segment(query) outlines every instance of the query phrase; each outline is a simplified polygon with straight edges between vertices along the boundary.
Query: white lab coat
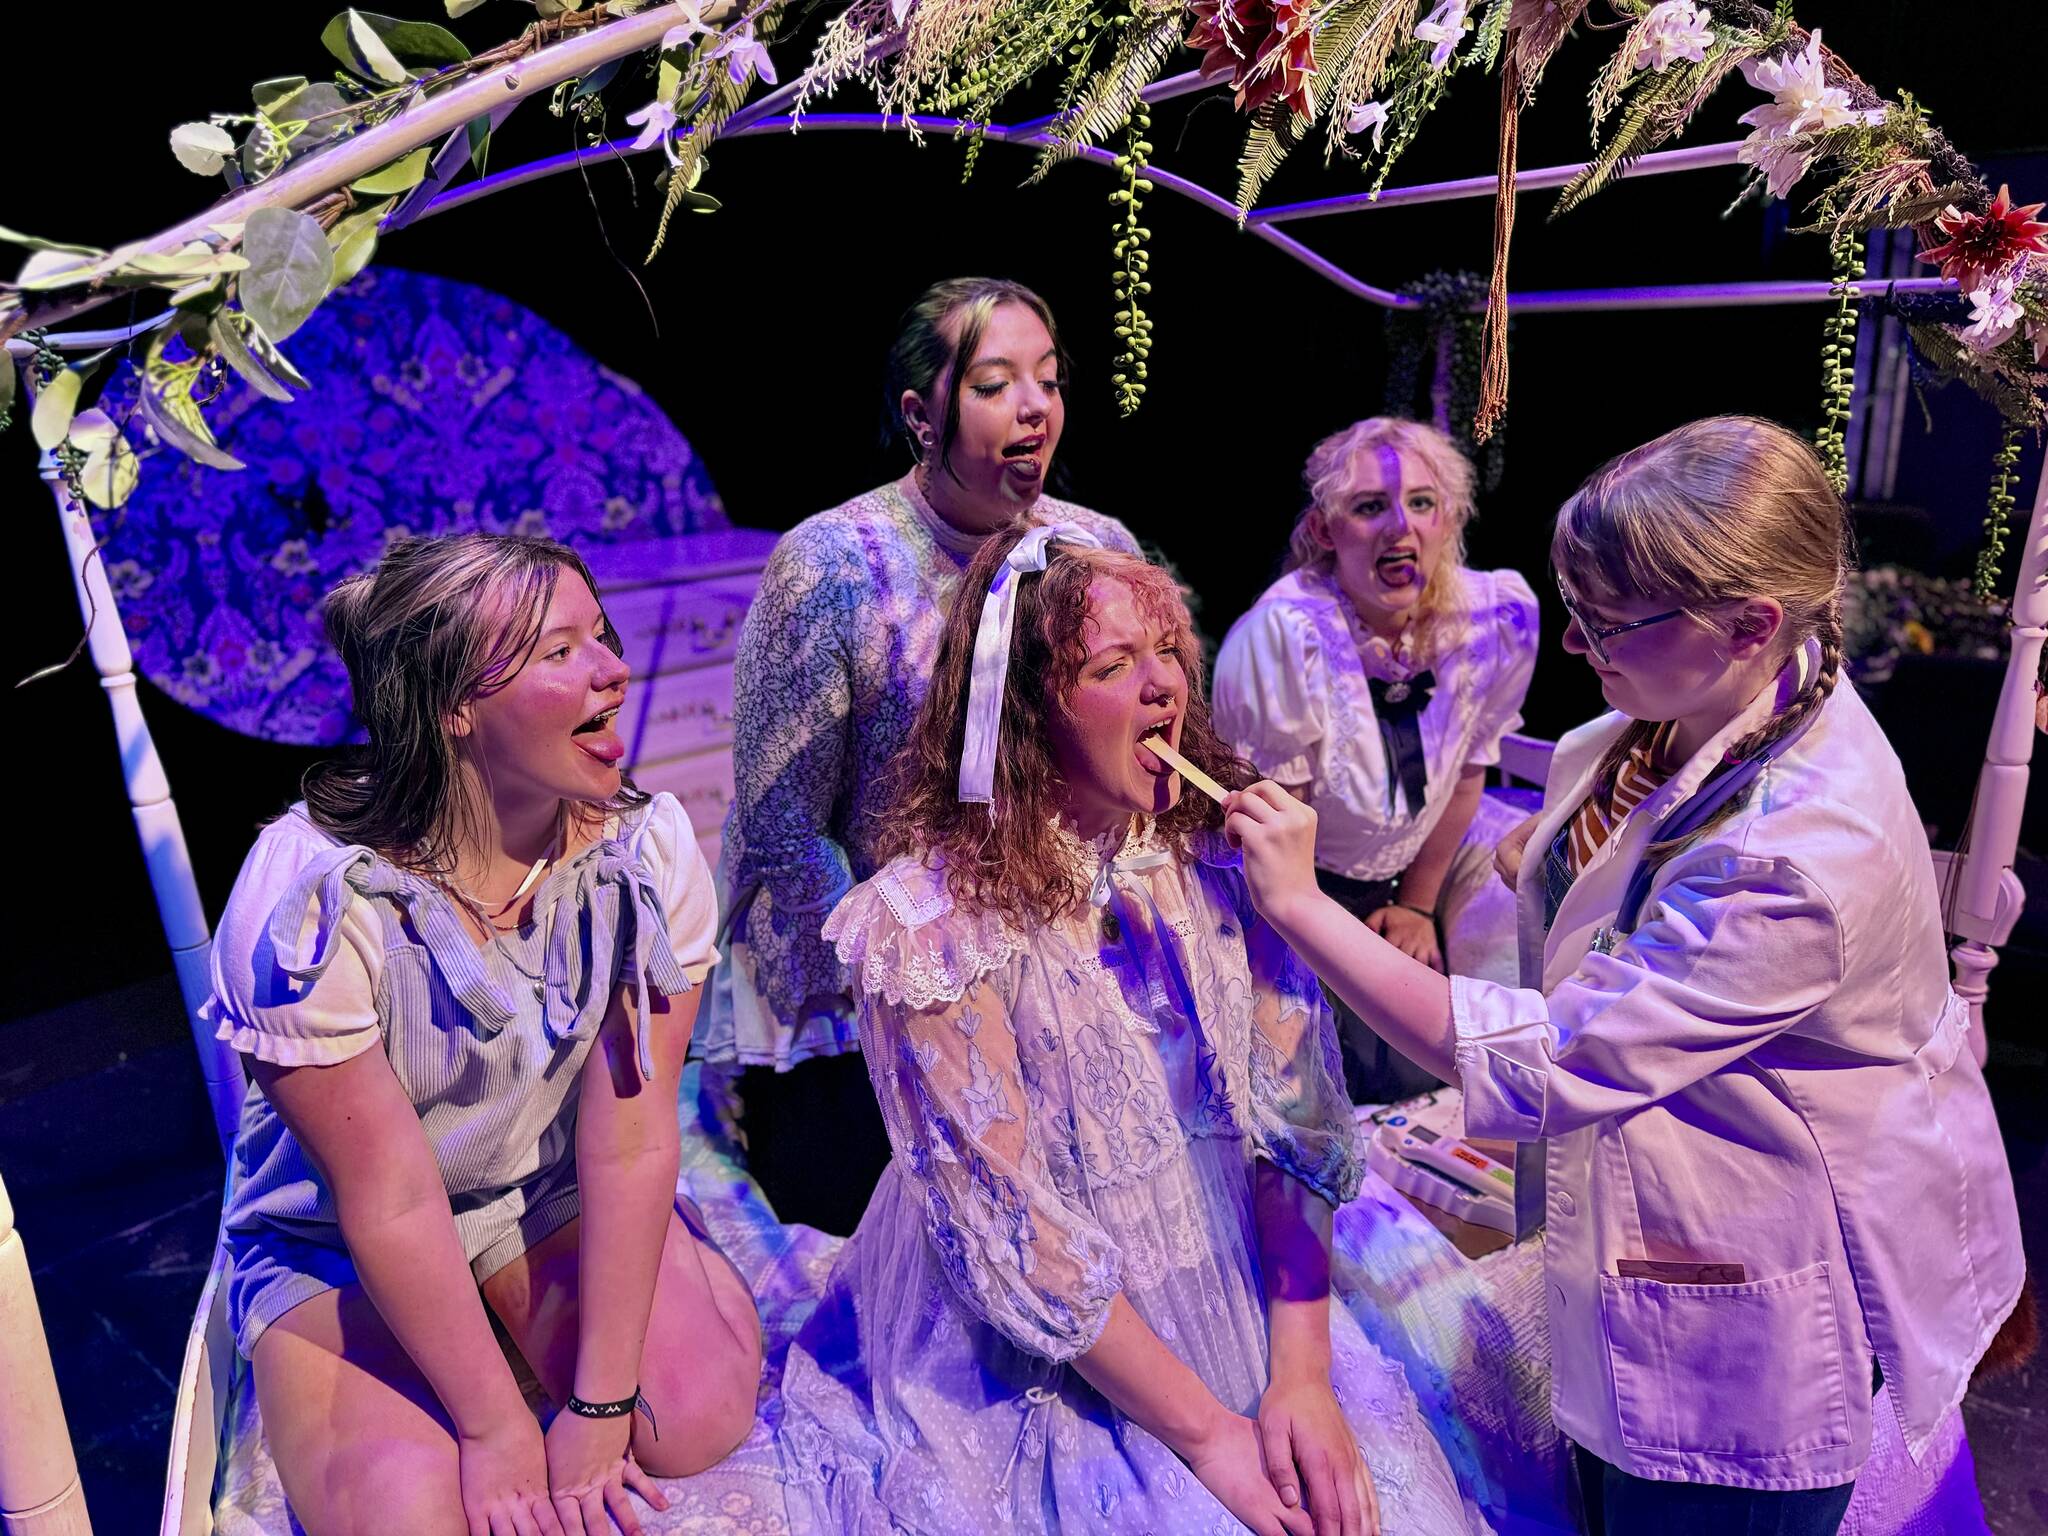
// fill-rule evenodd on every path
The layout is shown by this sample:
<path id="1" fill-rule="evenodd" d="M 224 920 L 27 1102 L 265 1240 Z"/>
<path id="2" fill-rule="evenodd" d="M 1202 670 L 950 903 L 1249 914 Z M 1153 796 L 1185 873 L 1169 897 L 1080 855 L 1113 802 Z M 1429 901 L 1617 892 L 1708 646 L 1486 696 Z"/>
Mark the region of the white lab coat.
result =
<path id="1" fill-rule="evenodd" d="M 1585 1449 L 1638 1476 L 1766 1489 L 1821 1488 L 1853 1479 L 1870 1450 L 1873 1355 L 1914 1457 L 1965 1391 L 1972 1368 L 2018 1296 L 2024 1273 L 2013 1187 L 1989 1099 L 1965 1038 L 1969 1013 L 1952 991 L 1929 849 L 1895 754 L 1852 687 L 1838 687 L 1806 734 L 1764 772 L 1741 811 L 1660 867 L 1636 928 L 1605 955 L 1590 948 L 1657 827 L 1690 797 L 1729 744 L 1756 727 L 1818 656 L 1811 644 L 1776 683 L 1625 820 L 1574 883 L 1545 935 L 1542 855 L 1587 794 L 1598 759 L 1627 721 L 1609 714 L 1561 740 L 1518 885 L 1525 988 L 1454 978 L 1456 1053 L 1469 1134 L 1548 1142 L 1546 1257 L 1556 1424 Z M 1742 1265 L 1740 1284 L 1693 1284 L 1619 1275 L 1621 1259 Z"/>

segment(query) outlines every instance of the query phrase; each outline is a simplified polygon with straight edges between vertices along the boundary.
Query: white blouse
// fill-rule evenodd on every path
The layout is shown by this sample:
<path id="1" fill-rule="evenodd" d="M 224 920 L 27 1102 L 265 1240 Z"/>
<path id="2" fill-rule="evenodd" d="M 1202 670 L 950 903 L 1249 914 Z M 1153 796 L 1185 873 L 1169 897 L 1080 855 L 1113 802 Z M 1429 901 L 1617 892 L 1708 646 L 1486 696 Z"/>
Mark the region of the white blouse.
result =
<path id="1" fill-rule="evenodd" d="M 1213 713 L 1220 732 L 1266 776 L 1286 784 L 1307 784 L 1319 818 L 1317 864 L 1335 873 L 1359 880 L 1389 880 L 1409 867 L 1445 811 L 1464 769 L 1497 764 L 1502 736 L 1518 727 L 1539 641 L 1538 607 L 1529 583 L 1514 570 L 1460 572 L 1464 600 L 1441 628 L 1435 656 L 1419 659 L 1434 674 L 1435 688 L 1419 720 L 1427 770 L 1425 804 L 1413 809 L 1389 765 L 1376 718 L 1363 654 L 1371 636 L 1329 571 L 1302 567 L 1277 580 L 1229 631 L 1216 661 Z"/>

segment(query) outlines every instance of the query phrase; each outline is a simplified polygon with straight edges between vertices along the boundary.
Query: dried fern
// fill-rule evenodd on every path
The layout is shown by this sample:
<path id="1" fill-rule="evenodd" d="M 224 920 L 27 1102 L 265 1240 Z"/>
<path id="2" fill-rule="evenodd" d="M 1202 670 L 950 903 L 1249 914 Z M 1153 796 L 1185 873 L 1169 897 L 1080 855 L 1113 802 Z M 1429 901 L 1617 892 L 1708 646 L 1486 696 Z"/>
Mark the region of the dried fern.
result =
<path id="1" fill-rule="evenodd" d="M 1300 115 L 1284 98 L 1274 98 L 1258 108 L 1239 162 L 1240 182 L 1237 200 L 1239 225 L 1243 225 L 1265 184 L 1313 127 L 1314 119 Z"/>
<path id="2" fill-rule="evenodd" d="M 1177 12 L 1149 18 L 1134 16 L 1119 32 L 1109 62 L 1091 76 L 1053 126 L 1054 140 L 1045 147 L 1030 180 L 1038 181 L 1055 165 L 1073 157 L 1084 146 L 1101 142 L 1129 119 L 1145 88 L 1154 82 L 1181 41 L 1184 20 Z"/>
<path id="3" fill-rule="evenodd" d="M 1373 96 L 1397 47 L 1409 34 L 1418 9 L 1417 0 L 1366 0 L 1353 11 L 1333 24 L 1325 58 L 1318 65 L 1331 71 L 1327 97 L 1328 113 L 1325 158 L 1326 165 L 1338 154 L 1353 155 L 1346 141 L 1345 123 L 1350 106 L 1363 104 Z"/>
<path id="4" fill-rule="evenodd" d="M 1553 4 L 1515 36 L 1515 51 L 1525 106 L 1533 102 L 1535 89 L 1548 63 L 1589 4 L 1589 0 L 1553 0 Z"/>

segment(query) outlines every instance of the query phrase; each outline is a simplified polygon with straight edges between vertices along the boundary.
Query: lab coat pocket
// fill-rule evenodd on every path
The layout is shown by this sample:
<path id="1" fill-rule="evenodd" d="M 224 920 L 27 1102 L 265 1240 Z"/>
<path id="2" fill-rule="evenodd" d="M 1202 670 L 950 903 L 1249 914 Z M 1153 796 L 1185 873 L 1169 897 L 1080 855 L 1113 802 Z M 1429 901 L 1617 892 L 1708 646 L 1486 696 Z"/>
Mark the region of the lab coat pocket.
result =
<path id="1" fill-rule="evenodd" d="M 1822 1262 L 1786 1275 L 1737 1285 L 1669 1284 L 1646 1279 L 1601 1275 L 1603 1317 L 1623 1440 L 1629 1447 L 1763 1458 L 1794 1456 L 1849 1444 L 1851 1432 L 1829 1265 Z"/>

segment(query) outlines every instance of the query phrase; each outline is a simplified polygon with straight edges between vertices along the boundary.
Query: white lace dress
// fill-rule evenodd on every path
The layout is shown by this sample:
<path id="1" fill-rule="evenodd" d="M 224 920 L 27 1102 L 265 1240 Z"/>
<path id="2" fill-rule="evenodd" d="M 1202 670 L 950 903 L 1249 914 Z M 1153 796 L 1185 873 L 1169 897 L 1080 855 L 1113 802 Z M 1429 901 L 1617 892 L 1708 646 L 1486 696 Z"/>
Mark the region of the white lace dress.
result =
<path id="1" fill-rule="evenodd" d="M 1096 1341 L 1118 1292 L 1230 1410 L 1253 1415 L 1267 1381 L 1267 1338 L 1252 1199 L 1254 1161 L 1265 1157 L 1337 1205 L 1356 1191 L 1362 1166 L 1330 1021 L 1313 977 L 1252 912 L 1235 855 L 1213 838 L 1185 862 L 1135 837 L 1096 886 L 1107 902 L 1022 933 L 999 917 L 957 909 L 939 871 L 899 859 L 847 895 L 824 928 L 856 982 L 862 1042 L 895 1155 L 787 1364 L 780 1438 L 796 1533 L 1237 1532 L 1239 1525 L 1161 1442 L 1115 1412 L 1069 1364 Z M 1340 1305 L 1331 1309 L 1334 1387 L 1373 1472 L 1389 1533 L 1466 1533 L 1486 1528 L 1467 1506 L 1402 1374 Z"/>

